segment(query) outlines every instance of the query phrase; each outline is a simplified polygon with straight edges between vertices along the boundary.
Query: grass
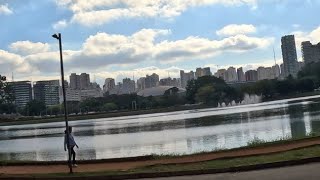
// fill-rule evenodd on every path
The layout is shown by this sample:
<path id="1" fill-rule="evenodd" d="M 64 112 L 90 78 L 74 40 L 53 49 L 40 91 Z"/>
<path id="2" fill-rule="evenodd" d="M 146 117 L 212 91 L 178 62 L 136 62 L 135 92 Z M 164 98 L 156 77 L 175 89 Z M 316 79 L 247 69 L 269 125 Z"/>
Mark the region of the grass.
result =
<path id="1" fill-rule="evenodd" d="M 147 167 L 140 168 L 129 171 L 129 173 L 143 173 L 164 172 L 187 171 L 193 170 L 214 169 L 219 169 L 232 167 L 236 167 L 254 165 L 269 163 L 285 161 L 305 159 L 307 158 L 318 157 L 320 156 L 320 146 L 314 146 L 312 147 L 280 153 L 269 155 L 265 155 L 248 157 L 228 159 L 220 160 L 216 160 L 204 162 L 196 163 L 185 164 L 169 165 L 159 165 Z"/>
<path id="2" fill-rule="evenodd" d="M 183 164 L 167 165 L 161 165 L 147 166 L 126 171 L 109 171 L 99 172 L 79 173 L 75 173 L 71 175 L 66 173 L 48 174 L 38 174 L 28 176 L 41 178 L 42 177 L 85 177 L 104 176 L 129 175 L 143 173 L 175 172 L 184 171 L 202 170 L 219 169 L 255 165 L 270 163 L 305 159 L 309 158 L 320 157 L 320 146 L 319 145 L 306 148 L 279 153 L 267 155 L 263 155 L 247 157 L 217 160 L 208 161 L 204 162 Z"/>
<path id="3" fill-rule="evenodd" d="M 246 146 L 241 147 L 232 149 L 227 149 L 219 148 L 207 151 L 203 151 L 192 154 L 191 155 L 195 155 L 213 153 L 223 152 L 232 151 L 241 150 L 259 147 L 263 147 L 275 145 L 280 144 L 292 143 L 296 141 L 309 140 L 307 139 L 318 138 L 320 137 L 320 134 L 318 133 L 311 132 L 305 136 L 294 138 L 288 137 L 284 137 L 277 139 L 273 141 L 268 141 L 262 140 L 256 137 L 251 141 L 248 142 Z M 166 159 L 173 158 L 190 155 L 191 154 L 152 154 L 154 160 L 155 159 Z"/>

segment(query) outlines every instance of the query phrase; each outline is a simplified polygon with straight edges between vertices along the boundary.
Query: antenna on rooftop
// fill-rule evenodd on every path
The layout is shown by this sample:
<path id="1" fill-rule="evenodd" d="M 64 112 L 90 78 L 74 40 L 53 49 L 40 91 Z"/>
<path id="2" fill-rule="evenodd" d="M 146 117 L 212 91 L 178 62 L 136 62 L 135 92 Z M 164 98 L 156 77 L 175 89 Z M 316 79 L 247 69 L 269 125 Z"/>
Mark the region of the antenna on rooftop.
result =
<path id="1" fill-rule="evenodd" d="M 12 71 L 12 82 L 14 82 L 14 73 Z"/>

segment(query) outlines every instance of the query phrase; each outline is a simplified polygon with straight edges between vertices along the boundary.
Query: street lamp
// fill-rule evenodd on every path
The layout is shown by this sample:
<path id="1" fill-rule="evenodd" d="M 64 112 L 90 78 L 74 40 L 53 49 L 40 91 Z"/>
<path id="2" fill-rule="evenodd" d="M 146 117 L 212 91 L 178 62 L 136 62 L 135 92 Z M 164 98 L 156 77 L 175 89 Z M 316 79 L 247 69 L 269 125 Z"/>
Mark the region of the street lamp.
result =
<path id="1" fill-rule="evenodd" d="M 62 87 L 63 95 L 64 111 L 65 123 L 66 129 L 67 135 L 66 133 L 67 139 L 68 157 L 68 163 L 70 171 L 70 173 L 73 173 L 73 171 L 71 163 L 71 153 L 69 143 L 69 133 L 68 116 L 67 110 L 66 95 L 65 89 L 64 76 L 63 60 L 62 47 L 61 38 L 61 34 L 60 33 L 52 35 L 52 37 L 58 40 L 59 40 L 60 57 L 61 75 Z"/>

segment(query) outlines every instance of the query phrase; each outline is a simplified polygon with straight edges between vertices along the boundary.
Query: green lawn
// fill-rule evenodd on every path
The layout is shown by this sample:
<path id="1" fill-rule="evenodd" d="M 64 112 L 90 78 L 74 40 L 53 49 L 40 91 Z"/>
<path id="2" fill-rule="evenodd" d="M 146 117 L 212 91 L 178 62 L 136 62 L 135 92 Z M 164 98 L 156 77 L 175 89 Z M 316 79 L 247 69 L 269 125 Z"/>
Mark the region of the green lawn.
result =
<path id="1" fill-rule="evenodd" d="M 307 158 L 320 157 L 320 145 L 310 147 L 279 153 L 267 155 L 254 156 L 248 157 L 227 159 L 215 160 L 203 162 L 195 163 L 182 164 L 170 165 L 160 165 L 148 166 L 140 168 L 132 169 L 128 171 L 111 171 L 88 173 L 75 173 L 70 175 L 65 173 L 53 174 L 46 174 L 28 175 L 28 177 L 39 177 L 37 178 L 46 177 L 86 177 L 99 176 L 122 175 L 145 173 L 172 172 L 185 171 L 201 170 L 220 169 L 233 167 L 237 167 L 262 164 L 277 162 L 305 159 Z"/>

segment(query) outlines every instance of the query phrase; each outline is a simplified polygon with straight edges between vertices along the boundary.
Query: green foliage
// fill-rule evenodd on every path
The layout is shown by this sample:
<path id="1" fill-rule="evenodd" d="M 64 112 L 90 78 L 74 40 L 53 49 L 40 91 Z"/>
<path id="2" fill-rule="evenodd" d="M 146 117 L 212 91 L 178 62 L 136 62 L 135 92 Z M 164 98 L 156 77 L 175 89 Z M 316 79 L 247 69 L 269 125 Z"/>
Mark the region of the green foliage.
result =
<path id="1" fill-rule="evenodd" d="M 0 113 L 7 113 L 5 114 L 15 113 L 16 109 L 15 105 L 13 103 L 15 99 L 14 93 L 11 84 L 10 86 L 8 82 L 6 82 L 6 77 L 0 75 Z"/>
<path id="2" fill-rule="evenodd" d="M 25 113 L 26 115 L 37 116 L 42 115 L 44 114 L 46 110 L 46 106 L 44 102 L 36 100 L 31 100 L 33 101 L 28 102 L 25 108 Z"/>
<path id="3" fill-rule="evenodd" d="M 103 111 L 111 111 L 119 109 L 118 108 L 118 106 L 114 103 L 105 103 L 102 108 L 103 108 Z"/>
<path id="4" fill-rule="evenodd" d="M 186 95 L 189 102 L 190 103 L 204 103 L 209 105 L 218 106 L 218 104 L 224 103 L 229 104 L 233 101 L 238 102 L 242 101 L 243 97 L 243 93 L 238 89 L 228 86 L 222 79 L 214 77 L 215 76 L 203 76 L 205 77 L 201 77 L 196 80 L 192 80 L 188 82 Z"/>

